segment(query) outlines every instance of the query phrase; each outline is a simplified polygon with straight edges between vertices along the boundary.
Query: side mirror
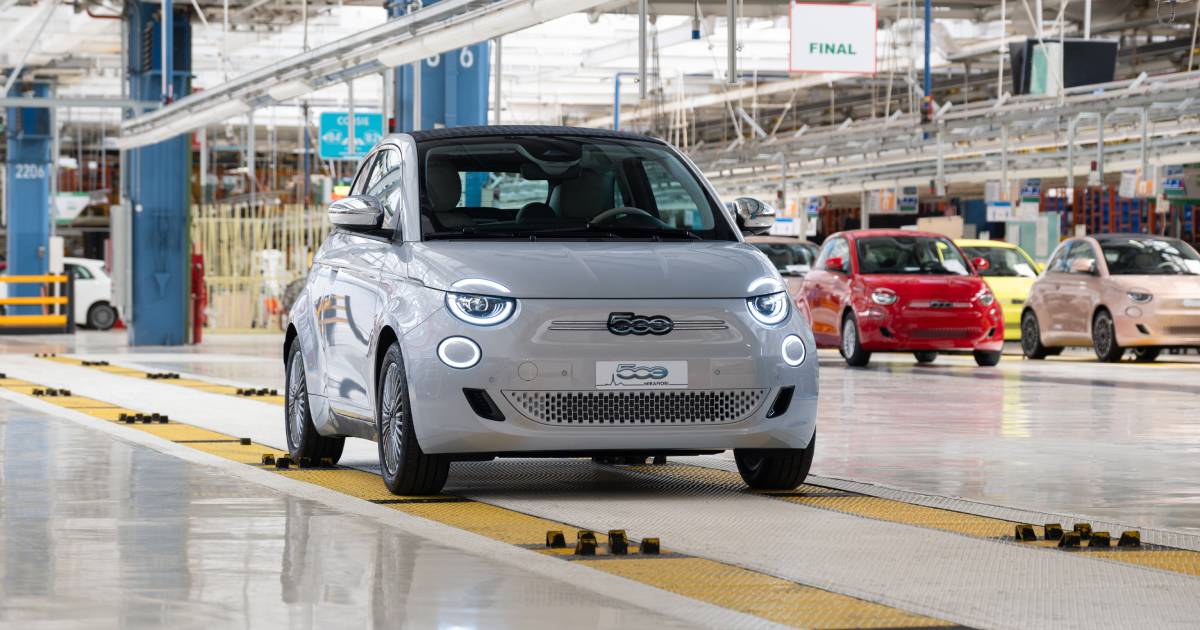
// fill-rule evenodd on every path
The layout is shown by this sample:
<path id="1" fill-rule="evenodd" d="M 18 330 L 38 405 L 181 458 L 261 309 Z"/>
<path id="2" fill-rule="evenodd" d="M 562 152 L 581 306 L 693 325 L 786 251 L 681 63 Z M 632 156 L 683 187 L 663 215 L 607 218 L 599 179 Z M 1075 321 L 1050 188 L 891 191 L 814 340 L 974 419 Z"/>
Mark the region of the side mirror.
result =
<path id="1" fill-rule="evenodd" d="M 845 271 L 845 260 L 840 257 L 832 257 L 827 259 L 825 263 L 824 269 L 828 271 L 832 271 L 841 273 Z"/>
<path id="2" fill-rule="evenodd" d="M 1075 259 L 1070 262 L 1070 270 L 1072 273 L 1087 274 L 1091 275 L 1096 273 L 1096 263 L 1094 259 L 1086 258 L 1088 259 Z"/>
<path id="3" fill-rule="evenodd" d="M 987 271 L 990 267 L 990 262 L 986 259 L 982 257 L 977 257 L 972 260 L 974 266 L 978 272 L 982 272 Z"/>
<path id="4" fill-rule="evenodd" d="M 373 195 L 356 195 L 337 200 L 331 204 L 328 211 L 330 221 L 334 226 L 357 231 L 376 229 L 381 227 L 384 213 L 382 203 Z"/>
<path id="5" fill-rule="evenodd" d="M 739 197 L 733 201 L 733 208 L 738 228 L 745 234 L 764 234 L 770 230 L 775 220 L 775 209 L 764 202 L 750 197 Z"/>

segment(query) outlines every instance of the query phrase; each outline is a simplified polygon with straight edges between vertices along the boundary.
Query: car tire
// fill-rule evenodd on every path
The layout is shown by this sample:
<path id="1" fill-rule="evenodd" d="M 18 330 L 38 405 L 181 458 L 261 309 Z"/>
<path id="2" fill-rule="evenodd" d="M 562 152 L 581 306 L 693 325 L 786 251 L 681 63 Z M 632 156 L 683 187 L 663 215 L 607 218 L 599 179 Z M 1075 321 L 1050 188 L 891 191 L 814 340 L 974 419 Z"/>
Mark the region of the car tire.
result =
<path id="1" fill-rule="evenodd" d="M 917 351 L 913 353 L 916 360 L 919 364 L 931 364 L 938 358 L 938 352 L 934 351 Z"/>
<path id="2" fill-rule="evenodd" d="M 734 457 L 739 473 L 744 481 L 750 488 L 758 490 L 793 490 L 804 482 L 810 470 L 815 450 L 816 436 L 815 431 L 807 448 L 797 449 L 774 450 L 765 452 L 749 449 L 734 449 Z"/>
<path id="3" fill-rule="evenodd" d="M 978 366 L 985 367 L 993 367 L 999 364 L 1002 357 L 1002 351 L 989 351 L 975 350 L 973 353 L 974 359 Z"/>
<path id="4" fill-rule="evenodd" d="M 292 342 L 286 369 L 285 405 L 285 430 L 289 453 L 293 461 L 300 465 L 316 466 L 323 463 L 335 464 L 340 460 L 344 447 L 345 437 L 328 437 L 320 435 L 315 428 L 312 418 L 305 375 L 304 362 L 299 340 Z"/>
<path id="5" fill-rule="evenodd" d="M 1111 314 L 1106 310 L 1102 309 L 1096 313 L 1093 321 L 1092 330 L 1093 348 L 1097 357 L 1100 361 L 1112 363 L 1119 362 L 1124 354 L 1124 349 L 1117 343 L 1115 329 Z"/>
<path id="6" fill-rule="evenodd" d="M 1162 351 L 1162 347 L 1140 347 L 1133 350 L 1134 356 L 1136 362 L 1153 362 L 1158 358 Z"/>
<path id="7" fill-rule="evenodd" d="M 100 302 L 92 305 L 88 310 L 86 323 L 89 328 L 100 330 L 109 330 L 115 325 L 117 318 L 116 310 L 109 304 Z"/>
<path id="8" fill-rule="evenodd" d="M 869 362 L 871 356 L 870 352 L 863 350 L 858 330 L 856 319 L 853 314 L 848 314 L 843 318 L 839 350 L 847 364 L 852 367 L 865 367 Z"/>
<path id="9" fill-rule="evenodd" d="M 397 495 L 428 495 L 440 493 L 447 479 L 450 463 L 449 456 L 425 454 L 418 442 L 412 415 L 407 380 L 399 345 L 394 342 L 387 350 L 380 367 L 376 391 L 376 418 L 379 437 L 378 445 L 381 474 L 389 491 Z"/>
<path id="10" fill-rule="evenodd" d="M 1061 353 L 1062 348 L 1048 348 L 1041 343 L 1040 334 L 1040 326 L 1036 314 L 1030 309 L 1022 315 L 1021 324 L 1021 345 L 1024 356 L 1029 359 L 1036 360 L 1041 360 L 1049 356 L 1054 356 Z"/>

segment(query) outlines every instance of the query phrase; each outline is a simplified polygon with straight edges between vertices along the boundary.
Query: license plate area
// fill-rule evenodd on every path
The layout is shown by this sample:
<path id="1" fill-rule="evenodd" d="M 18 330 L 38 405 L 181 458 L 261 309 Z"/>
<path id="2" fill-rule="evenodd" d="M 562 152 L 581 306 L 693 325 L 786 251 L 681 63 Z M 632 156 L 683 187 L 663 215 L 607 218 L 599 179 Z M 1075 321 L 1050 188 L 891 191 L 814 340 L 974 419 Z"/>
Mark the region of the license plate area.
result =
<path id="1" fill-rule="evenodd" d="M 686 389 L 688 385 L 688 361 L 597 361 L 595 373 L 595 387 L 599 390 L 658 389 Z"/>

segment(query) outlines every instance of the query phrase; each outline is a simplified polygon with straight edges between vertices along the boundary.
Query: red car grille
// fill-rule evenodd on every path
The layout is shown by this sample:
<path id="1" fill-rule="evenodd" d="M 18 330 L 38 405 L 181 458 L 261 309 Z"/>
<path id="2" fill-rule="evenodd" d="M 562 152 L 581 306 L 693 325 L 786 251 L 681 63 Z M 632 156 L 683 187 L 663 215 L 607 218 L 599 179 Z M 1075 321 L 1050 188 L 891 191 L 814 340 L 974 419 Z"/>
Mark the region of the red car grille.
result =
<path id="1" fill-rule="evenodd" d="M 918 328 L 911 333 L 912 338 L 925 339 L 964 339 L 972 337 L 979 333 L 978 331 L 968 328 Z"/>

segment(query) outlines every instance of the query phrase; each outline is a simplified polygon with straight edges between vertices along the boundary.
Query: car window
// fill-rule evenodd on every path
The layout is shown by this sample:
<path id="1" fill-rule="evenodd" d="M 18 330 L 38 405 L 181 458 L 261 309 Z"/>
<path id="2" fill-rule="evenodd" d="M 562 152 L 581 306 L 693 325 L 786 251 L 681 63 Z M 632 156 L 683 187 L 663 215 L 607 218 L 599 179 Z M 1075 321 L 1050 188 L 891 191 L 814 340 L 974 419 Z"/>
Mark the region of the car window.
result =
<path id="1" fill-rule="evenodd" d="M 943 237 L 916 235 L 904 236 L 873 236 L 856 239 L 859 271 L 864 274 L 923 274 L 970 275 L 970 269 L 958 248 Z"/>
<path id="2" fill-rule="evenodd" d="M 1127 238 L 1116 237 L 1102 240 L 1100 244 L 1110 275 L 1200 275 L 1200 256 L 1191 246 L 1180 240 L 1168 238 L 1134 237 Z"/>
<path id="3" fill-rule="evenodd" d="M 1088 242 L 1082 241 L 1076 241 L 1071 245 L 1070 249 L 1065 258 L 1065 271 L 1069 273 L 1084 273 L 1072 271 L 1072 264 L 1077 260 L 1095 260 L 1094 250 Z"/>
<path id="4" fill-rule="evenodd" d="M 752 244 L 765 254 L 779 272 L 786 274 L 804 273 L 811 268 L 813 261 L 813 250 L 807 246 L 799 243 L 764 243 L 760 242 Z"/>
<path id="5" fill-rule="evenodd" d="M 80 280 L 93 279 L 93 274 L 87 268 L 80 265 L 65 265 L 64 267 L 67 272 L 72 274 L 76 280 Z"/>
<path id="6" fill-rule="evenodd" d="M 357 195 L 361 194 L 365 191 L 372 172 L 373 167 L 378 158 L 378 154 L 367 156 L 356 175 L 349 192 L 350 195 Z"/>
<path id="7" fill-rule="evenodd" d="M 830 258 L 841 258 L 843 261 L 843 270 L 850 271 L 852 267 L 850 257 L 850 250 L 848 242 L 843 238 L 838 238 L 834 240 Z"/>
<path id="8" fill-rule="evenodd" d="M 1074 244 L 1074 241 L 1068 241 L 1057 249 L 1048 263 L 1046 268 L 1047 272 L 1062 273 L 1067 273 L 1067 264 L 1066 260 L 1068 252 Z"/>
<path id="9" fill-rule="evenodd" d="M 385 215 L 383 225 L 387 226 L 393 224 L 392 220 L 400 205 L 402 197 L 402 189 L 403 171 L 399 151 L 389 148 L 379 153 L 369 178 L 365 193 L 376 197 L 382 203 Z"/>
<path id="10" fill-rule="evenodd" d="M 505 136 L 423 141 L 418 144 L 423 238 L 509 238 L 626 240 L 632 238 L 662 238 L 736 240 L 736 236 L 697 175 L 667 147 L 654 142 L 620 138 L 538 135 L 511 135 Z"/>
<path id="11" fill-rule="evenodd" d="M 982 258 L 988 261 L 989 265 L 987 269 L 980 271 L 980 275 L 987 277 L 1014 277 L 1033 278 L 1037 277 L 1036 266 L 1022 250 L 1002 247 L 980 246 L 968 246 L 963 248 L 969 258 Z"/>

